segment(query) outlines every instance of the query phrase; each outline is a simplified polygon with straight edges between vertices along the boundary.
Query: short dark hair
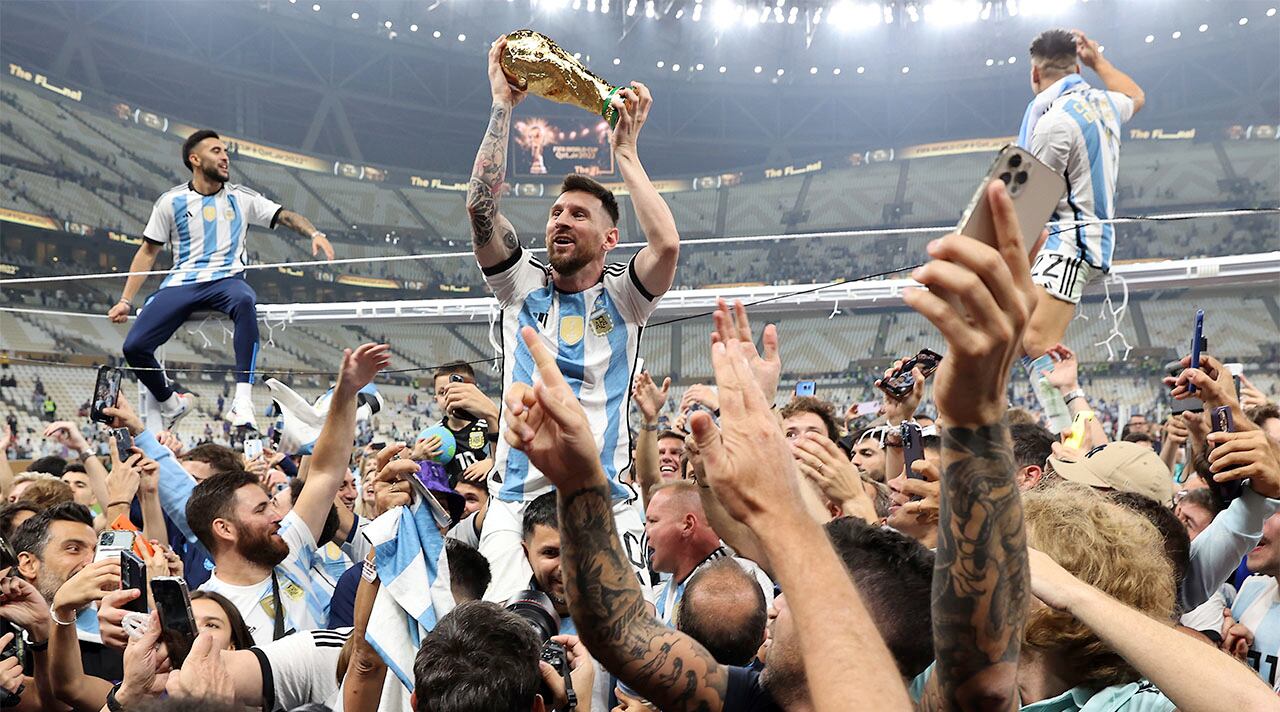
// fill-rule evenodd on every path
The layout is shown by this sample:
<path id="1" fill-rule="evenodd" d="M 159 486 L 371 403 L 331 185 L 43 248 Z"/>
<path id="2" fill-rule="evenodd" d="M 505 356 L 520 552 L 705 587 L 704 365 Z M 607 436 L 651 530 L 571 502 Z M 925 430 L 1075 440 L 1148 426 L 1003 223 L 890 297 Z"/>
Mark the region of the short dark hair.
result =
<path id="1" fill-rule="evenodd" d="M 556 493 L 552 491 L 541 495 L 530 502 L 525 511 L 522 526 L 522 539 L 526 541 L 530 539 L 536 526 L 541 525 L 559 531 Z"/>
<path id="2" fill-rule="evenodd" d="M 1155 442 L 1155 438 L 1146 433 L 1132 431 L 1125 434 L 1121 440 L 1127 442 L 1151 445 Z"/>
<path id="3" fill-rule="evenodd" d="M 834 442 L 840 440 L 839 428 L 834 415 L 834 406 L 829 402 L 810 396 L 795 396 L 784 406 L 779 411 L 779 417 L 784 420 L 801 413 L 809 413 L 819 416 L 826 430 L 826 436 Z"/>
<path id="4" fill-rule="evenodd" d="M 921 438 L 922 449 L 936 451 L 940 451 L 942 447 L 942 441 L 940 435 L 926 435 Z"/>
<path id="5" fill-rule="evenodd" d="M 539 664 L 541 644 L 532 627 L 525 620 L 492 602 L 470 601 L 459 605 L 441 619 L 423 641 L 414 664 L 415 712 L 462 712 L 521 711 L 530 709 L 541 687 Z"/>
<path id="6" fill-rule="evenodd" d="M 1205 510 L 1215 517 L 1222 509 L 1222 503 L 1213 493 L 1211 489 L 1206 487 L 1188 490 L 1181 494 L 1178 502 L 1197 506 Z"/>
<path id="7" fill-rule="evenodd" d="M 190 160 L 190 155 L 198 144 L 202 141 L 209 138 L 221 139 L 219 134 L 212 130 L 208 129 L 200 129 L 191 134 L 184 142 L 182 148 L 182 160 L 184 165 L 188 170 L 192 170 L 192 166 Z"/>
<path id="8" fill-rule="evenodd" d="M 758 581 L 732 558 L 722 558 L 709 564 L 696 573 L 687 583 L 676 616 L 677 628 L 703 645 L 719 663 L 726 665 L 745 666 L 751 662 L 763 641 L 768 614 L 766 601 Z M 736 608 L 732 615 L 726 613 L 715 594 L 734 593 L 729 586 L 740 587 L 751 592 L 754 604 L 744 617 Z"/>
<path id="9" fill-rule="evenodd" d="M 1051 29 L 1043 32 L 1033 40 L 1029 48 L 1029 54 L 1033 63 L 1055 74 L 1068 74 L 1074 70 L 1077 59 L 1076 35 L 1066 29 Z"/>
<path id="10" fill-rule="evenodd" d="M 1114 502 L 1142 516 L 1153 524 L 1161 536 L 1163 541 L 1166 555 L 1169 559 L 1173 569 L 1175 590 L 1179 590 L 1189 568 L 1190 556 L 1190 539 L 1186 528 L 1169 507 L 1136 492 L 1108 492 L 1109 498 Z"/>
<path id="11" fill-rule="evenodd" d="M 92 528 L 94 520 L 91 512 L 84 506 L 74 502 L 64 502 L 41 511 L 18 527 L 10 543 L 16 553 L 27 552 L 39 558 L 43 558 L 44 550 L 48 543 L 50 526 L 56 521 L 66 521 L 83 524 Z"/>
<path id="12" fill-rule="evenodd" d="M 39 514 L 42 509 L 35 504 L 27 500 L 23 499 L 15 502 L 6 504 L 0 508 L 0 536 L 2 536 L 7 540 L 11 539 L 15 530 L 13 523 L 18 514 L 25 512 L 30 512 L 34 514 Z"/>
<path id="13" fill-rule="evenodd" d="M 861 597 L 904 678 L 914 678 L 934 660 L 930 609 L 934 554 L 913 539 L 891 529 L 871 526 L 855 518 L 846 516 L 828 522 L 825 527 L 828 536 L 854 582 Z"/>
<path id="14" fill-rule="evenodd" d="M 245 651 L 254 646 L 254 640 L 237 607 L 231 601 L 221 594 L 213 591 L 197 590 L 190 593 L 191 601 L 203 599 L 211 600 L 221 608 L 228 619 L 230 631 L 231 642 L 236 651 Z"/>
<path id="15" fill-rule="evenodd" d="M 218 473 L 201 482 L 195 486 L 187 502 L 185 511 L 189 526 L 200 542 L 211 555 L 216 554 L 215 547 L 216 539 L 212 530 L 213 523 L 216 519 L 229 517 L 234 510 L 236 503 L 235 495 L 240 488 L 250 485 L 261 487 L 258 477 L 246 471 L 238 471 Z"/>
<path id="16" fill-rule="evenodd" d="M 203 443 L 183 453 L 179 459 L 184 462 L 188 461 L 201 462 L 209 465 L 214 474 L 238 471 L 242 471 L 244 466 L 242 455 L 231 448 L 213 443 Z"/>
<path id="17" fill-rule="evenodd" d="M 70 462 L 65 467 L 62 474 L 64 475 L 68 473 L 87 473 L 85 466 L 79 462 Z"/>
<path id="18" fill-rule="evenodd" d="M 491 572 L 488 560 L 474 547 L 458 539 L 448 538 L 446 542 L 446 553 L 450 576 L 450 583 L 453 590 L 463 593 L 471 600 L 481 600 L 491 580 Z"/>
<path id="19" fill-rule="evenodd" d="M 476 380 L 474 369 L 470 364 L 460 361 L 455 361 L 442 365 L 433 372 L 433 382 L 441 377 L 448 376 L 455 374 L 460 374 L 468 378 L 470 383 Z"/>
<path id="20" fill-rule="evenodd" d="M 1245 410 L 1245 414 L 1249 419 L 1260 427 L 1269 419 L 1280 419 L 1280 407 L 1271 403 L 1264 403 L 1264 404 L 1253 406 Z"/>
<path id="21" fill-rule="evenodd" d="M 1013 448 L 1013 453 L 1016 466 L 1020 469 L 1034 465 L 1043 468 L 1047 460 L 1052 453 L 1052 445 L 1057 439 L 1048 429 L 1038 424 L 1016 424 L 1009 427 Z"/>
<path id="22" fill-rule="evenodd" d="M 67 462 L 64 458 L 56 456 L 47 456 L 35 460 L 30 463 L 26 469 L 27 472 L 49 474 L 59 478 L 64 473 L 67 466 Z"/>
<path id="23" fill-rule="evenodd" d="M 616 198 L 612 192 L 602 184 L 589 177 L 577 174 L 569 174 L 564 179 L 561 186 L 560 194 L 571 191 L 579 191 L 588 193 L 598 198 L 603 205 L 612 222 L 616 227 L 620 217 L 619 207 Z"/>

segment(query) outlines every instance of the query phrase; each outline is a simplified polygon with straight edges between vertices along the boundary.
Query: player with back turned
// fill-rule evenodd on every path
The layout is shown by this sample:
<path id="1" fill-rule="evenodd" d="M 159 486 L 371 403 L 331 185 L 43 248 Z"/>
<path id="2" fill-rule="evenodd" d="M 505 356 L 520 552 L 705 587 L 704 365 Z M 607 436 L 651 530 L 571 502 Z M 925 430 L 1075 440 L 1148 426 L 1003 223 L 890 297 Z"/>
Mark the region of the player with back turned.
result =
<path id="1" fill-rule="evenodd" d="M 520 327 L 532 326 L 556 359 L 589 418 L 615 501 L 614 514 L 633 568 L 647 580 L 642 521 L 633 492 L 617 480 L 630 464 L 630 435 L 627 420 L 630 388 L 642 327 L 674 280 L 679 251 L 679 237 L 673 216 L 639 162 L 635 143 L 653 102 L 646 87 L 638 83 L 619 91 L 610 101 L 621 116 L 610 137 L 612 150 L 646 243 L 629 261 L 606 264 L 606 257 L 619 243 L 617 200 L 609 190 L 589 177 L 568 175 L 548 215 L 544 236 L 548 260 L 544 263 L 522 247 L 511 223 L 499 212 L 498 203 L 503 187 L 512 111 L 526 94 L 511 84 L 500 63 L 507 39 L 499 38 L 490 49 L 488 70 L 493 101 L 488 127 L 475 162 L 467 196 L 475 253 L 485 278 L 502 308 L 503 393 L 514 383 L 535 384 L 537 378 L 531 354 L 518 334 Z M 500 601 L 526 587 L 532 573 L 522 550 L 521 529 L 525 504 L 554 487 L 524 454 L 499 437 L 490 485 L 491 500 L 478 547 L 492 565 L 492 581 L 485 599 Z"/>
<path id="2" fill-rule="evenodd" d="M 1055 227 L 1056 222 L 1114 219 L 1122 125 L 1144 106 L 1145 94 L 1135 81 L 1104 58 L 1098 43 L 1087 38 L 1082 32 L 1053 29 L 1041 33 L 1030 46 L 1031 84 L 1036 95 L 1027 107 L 1017 143 L 1065 178 L 1069 189 L 1051 218 L 1050 235 L 1032 267 L 1032 279 L 1039 287 L 1037 304 L 1022 341 L 1027 359 L 1037 359 L 1061 342 L 1087 284 L 1110 270 L 1115 240 L 1115 227 L 1095 224 Z M 1095 71 L 1106 90 L 1093 89 L 1080 74 L 1081 64 Z M 1033 383 L 1040 375 L 1036 367 L 1031 374 Z"/>
<path id="3" fill-rule="evenodd" d="M 166 430 L 190 410 L 189 395 L 176 393 L 169 385 L 155 353 L 196 310 L 221 311 L 233 320 L 237 386 L 226 418 L 233 426 L 257 429 L 250 396 L 259 344 L 255 292 L 245 279 L 247 228 L 250 224 L 274 229 L 279 223 L 310 240 L 313 256 L 323 251 L 328 260 L 335 256 L 327 237 L 301 215 L 284 208 L 245 186 L 229 182 L 229 159 L 226 145 L 216 132 L 206 129 L 193 132 L 182 145 L 182 162 L 191 172 L 191 180 L 164 193 L 156 202 L 143 233 L 143 241 L 131 263 L 130 272 L 150 271 L 162 247 L 169 244 L 174 255 L 172 271 L 144 303 L 123 344 L 124 357 L 159 406 Z M 124 323 L 135 308 L 133 301 L 147 278 L 136 274 L 128 277 L 120 299 L 107 314 L 113 323 Z"/>

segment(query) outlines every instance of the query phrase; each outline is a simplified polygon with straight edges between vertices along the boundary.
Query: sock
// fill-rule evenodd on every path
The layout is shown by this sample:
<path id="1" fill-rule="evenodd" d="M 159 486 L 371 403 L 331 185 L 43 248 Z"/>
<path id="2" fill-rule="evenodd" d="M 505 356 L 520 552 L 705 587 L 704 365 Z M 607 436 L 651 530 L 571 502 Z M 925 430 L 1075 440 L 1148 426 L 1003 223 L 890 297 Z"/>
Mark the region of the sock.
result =
<path id="1" fill-rule="evenodd" d="M 166 400 L 161 403 L 162 410 L 167 413 L 171 413 L 180 409 L 181 405 L 181 401 L 177 392 L 173 392 Z"/>
<path id="2" fill-rule="evenodd" d="M 239 400 L 251 400 L 251 394 L 252 384 L 245 382 L 237 382 L 234 399 Z"/>

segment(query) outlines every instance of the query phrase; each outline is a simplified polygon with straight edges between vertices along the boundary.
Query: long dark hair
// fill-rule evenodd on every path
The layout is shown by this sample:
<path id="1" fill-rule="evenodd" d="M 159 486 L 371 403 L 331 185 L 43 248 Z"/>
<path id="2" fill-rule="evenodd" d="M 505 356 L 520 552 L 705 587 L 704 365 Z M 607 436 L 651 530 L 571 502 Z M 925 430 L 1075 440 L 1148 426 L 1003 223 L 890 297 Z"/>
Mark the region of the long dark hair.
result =
<path id="1" fill-rule="evenodd" d="M 191 601 L 205 599 L 216 602 L 222 609 L 228 620 L 231 634 L 231 642 L 235 650 L 240 651 L 248 650 L 254 645 L 254 641 L 239 611 L 231 601 L 221 594 L 210 591 L 197 590 L 190 594 Z"/>

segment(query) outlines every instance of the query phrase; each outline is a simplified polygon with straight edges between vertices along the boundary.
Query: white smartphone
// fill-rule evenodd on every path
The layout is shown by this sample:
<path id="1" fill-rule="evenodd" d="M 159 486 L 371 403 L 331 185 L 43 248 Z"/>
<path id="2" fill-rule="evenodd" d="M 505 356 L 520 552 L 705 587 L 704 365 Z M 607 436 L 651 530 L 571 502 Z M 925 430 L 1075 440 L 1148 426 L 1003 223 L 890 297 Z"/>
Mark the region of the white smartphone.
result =
<path id="1" fill-rule="evenodd" d="M 257 438 L 245 438 L 243 446 L 244 454 L 246 461 L 252 460 L 257 457 L 263 454 L 263 445 L 261 439 Z"/>
<path id="2" fill-rule="evenodd" d="M 1023 239 L 1028 252 L 1033 248 L 1051 215 L 1066 192 L 1066 180 L 1023 148 L 1008 144 L 997 156 L 988 174 L 974 194 L 959 223 L 957 231 L 993 246 L 997 244 L 993 217 L 986 196 L 987 186 L 994 180 L 1000 180 L 1007 186 L 1014 205 Z"/>
<path id="3" fill-rule="evenodd" d="M 134 531 L 118 530 L 106 530 L 100 533 L 97 548 L 95 553 L 94 562 L 110 559 L 118 559 L 120 552 L 132 550 L 136 535 Z"/>

